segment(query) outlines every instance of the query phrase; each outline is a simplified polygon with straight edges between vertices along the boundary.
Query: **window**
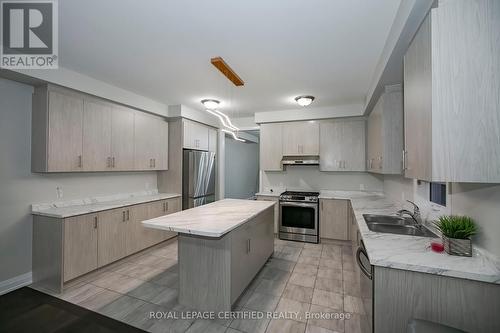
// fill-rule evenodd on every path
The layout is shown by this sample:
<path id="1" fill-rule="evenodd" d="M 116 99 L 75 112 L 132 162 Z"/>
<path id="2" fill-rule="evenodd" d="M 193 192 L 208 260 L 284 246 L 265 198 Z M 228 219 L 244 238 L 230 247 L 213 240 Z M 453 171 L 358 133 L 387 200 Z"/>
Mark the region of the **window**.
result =
<path id="1" fill-rule="evenodd" d="M 431 181 L 430 186 L 430 201 L 434 203 L 438 204 L 442 206 L 446 206 L 446 183 L 432 183 Z"/>

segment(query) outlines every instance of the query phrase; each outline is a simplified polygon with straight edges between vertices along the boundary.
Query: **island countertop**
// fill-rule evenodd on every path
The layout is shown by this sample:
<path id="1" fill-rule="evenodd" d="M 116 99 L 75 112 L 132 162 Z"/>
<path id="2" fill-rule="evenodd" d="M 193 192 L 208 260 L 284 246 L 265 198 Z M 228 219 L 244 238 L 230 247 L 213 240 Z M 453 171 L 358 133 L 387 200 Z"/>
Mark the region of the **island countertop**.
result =
<path id="1" fill-rule="evenodd" d="M 264 201 L 231 199 L 225 199 L 205 205 L 186 210 L 172 214 L 141 222 L 145 227 L 149 228 L 172 231 L 180 233 L 196 235 L 216 238 L 221 237 L 227 233 L 248 221 L 263 211 L 275 205 L 275 201 Z"/>

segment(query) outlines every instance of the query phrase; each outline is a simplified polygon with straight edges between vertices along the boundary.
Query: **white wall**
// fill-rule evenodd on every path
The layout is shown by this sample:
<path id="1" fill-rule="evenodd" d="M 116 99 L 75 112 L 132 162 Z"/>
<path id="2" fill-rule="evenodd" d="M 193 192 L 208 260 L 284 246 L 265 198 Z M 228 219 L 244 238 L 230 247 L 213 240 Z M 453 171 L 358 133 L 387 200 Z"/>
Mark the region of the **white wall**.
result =
<path id="1" fill-rule="evenodd" d="M 354 190 L 383 191 L 383 181 L 382 177 L 362 172 L 320 172 L 318 166 L 288 166 L 286 171 L 280 172 L 261 172 L 261 190 L 266 191 L 271 188 L 276 189 L 283 188 L 301 190 Z"/>
<path id="2" fill-rule="evenodd" d="M 443 207 L 429 201 L 429 185 L 426 181 L 418 184 L 416 180 L 406 179 L 400 176 L 384 176 L 384 193 L 389 197 L 395 201 L 401 202 L 403 195 L 409 200 L 414 200 L 421 209 L 423 218 L 428 220 L 434 220 L 441 215 L 448 214 L 467 215 L 473 218 L 479 227 L 479 233 L 473 239 L 474 245 L 482 248 L 494 255 L 500 257 L 500 184 L 448 183 L 447 206 Z M 406 208 L 412 208 L 407 205 Z"/>
<path id="3" fill-rule="evenodd" d="M 0 78 L 0 211 L 0 282 L 31 271 L 32 218 L 30 214 L 30 204 L 36 203 L 57 201 L 56 187 L 62 187 L 63 193 L 63 200 L 119 193 L 126 193 L 140 191 L 147 188 L 153 189 L 157 187 L 156 172 L 120 173 L 51 174 L 47 175 L 30 173 L 31 123 L 31 100 L 33 87 Z"/>
<path id="4" fill-rule="evenodd" d="M 248 143 L 240 142 L 230 138 L 226 137 L 225 142 L 225 197 L 227 198 L 246 199 L 252 197 L 258 190 L 259 155 L 259 144 L 253 143 Z"/>

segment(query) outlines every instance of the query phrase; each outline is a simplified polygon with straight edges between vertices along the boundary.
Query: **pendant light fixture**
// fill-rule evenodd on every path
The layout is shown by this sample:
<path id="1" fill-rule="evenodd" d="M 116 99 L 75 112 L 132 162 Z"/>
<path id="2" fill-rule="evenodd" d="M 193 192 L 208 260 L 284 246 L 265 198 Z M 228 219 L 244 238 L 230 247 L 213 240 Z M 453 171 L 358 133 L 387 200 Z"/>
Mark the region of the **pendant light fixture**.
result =
<path id="1" fill-rule="evenodd" d="M 314 101 L 315 97 L 313 96 L 308 95 L 304 95 L 302 96 L 297 96 L 295 99 L 295 100 L 299 105 L 304 107 L 309 105 Z"/>

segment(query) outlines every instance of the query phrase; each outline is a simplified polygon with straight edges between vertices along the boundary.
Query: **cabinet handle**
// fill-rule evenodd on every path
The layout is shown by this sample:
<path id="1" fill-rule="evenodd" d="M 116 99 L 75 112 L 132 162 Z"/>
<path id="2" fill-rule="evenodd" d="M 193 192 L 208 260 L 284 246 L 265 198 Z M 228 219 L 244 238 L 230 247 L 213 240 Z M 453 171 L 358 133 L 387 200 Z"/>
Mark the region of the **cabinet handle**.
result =
<path id="1" fill-rule="evenodd" d="M 130 213 L 128 209 L 127 212 L 127 220 L 130 220 Z"/>
<path id="2" fill-rule="evenodd" d="M 406 150 L 403 150 L 402 153 L 402 159 L 403 171 L 407 170 L 406 158 L 407 154 Z"/>
<path id="3" fill-rule="evenodd" d="M 168 210 L 168 202 L 165 202 L 165 212 L 169 211 Z"/>
<path id="4" fill-rule="evenodd" d="M 98 227 L 98 218 L 96 215 L 94 218 L 94 228 L 97 229 Z"/>
<path id="5" fill-rule="evenodd" d="M 82 155 L 79 155 L 78 158 L 78 167 L 81 168 L 82 168 L 82 163 L 83 165 L 82 159 Z"/>
<path id="6" fill-rule="evenodd" d="M 122 213 L 122 222 L 125 222 L 126 220 L 126 213 L 124 210 Z"/>
<path id="7" fill-rule="evenodd" d="M 112 157 L 112 167 L 115 168 L 115 157 Z"/>
<path id="8" fill-rule="evenodd" d="M 154 157 L 153 162 L 153 167 L 156 167 L 156 160 Z"/>
<path id="9" fill-rule="evenodd" d="M 107 157 L 107 167 L 110 168 L 112 164 L 111 163 L 111 157 Z"/>
<path id="10" fill-rule="evenodd" d="M 247 239 L 247 245 L 246 243 L 247 247 L 246 252 L 247 254 L 250 253 L 250 239 Z"/>

